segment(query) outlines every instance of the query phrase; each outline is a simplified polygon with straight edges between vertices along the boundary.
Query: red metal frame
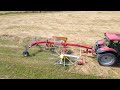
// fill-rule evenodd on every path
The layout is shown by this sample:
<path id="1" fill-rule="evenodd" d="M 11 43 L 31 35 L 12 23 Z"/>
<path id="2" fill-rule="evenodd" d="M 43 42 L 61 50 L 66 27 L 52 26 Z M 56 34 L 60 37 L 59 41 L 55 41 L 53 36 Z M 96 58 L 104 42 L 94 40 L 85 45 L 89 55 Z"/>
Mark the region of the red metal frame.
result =
<path id="1" fill-rule="evenodd" d="M 92 46 L 85 45 L 77 44 L 70 43 L 62 42 L 56 42 L 58 41 L 54 42 L 56 41 L 44 40 L 46 41 L 38 41 L 32 42 L 32 44 L 28 47 L 30 48 L 35 45 L 44 44 L 49 45 L 47 44 L 52 44 L 57 45 L 55 44 L 60 45 L 62 45 L 65 49 L 66 51 L 66 47 L 69 46 L 73 46 L 77 47 L 86 48 L 86 50 L 87 51 L 83 52 L 88 54 L 90 49 L 91 51 L 91 53 L 94 54 L 94 50 Z"/>
<path id="2" fill-rule="evenodd" d="M 104 44 L 104 40 L 99 40 L 98 43 L 98 45 L 103 45 Z"/>
<path id="3" fill-rule="evenodd" d="M 117 53 L 117 51 L 115 49 L 107 47 L 108 46 L 104 46 L 101 48 L 99 49 L 105 52 L 106 51 L 111 51 Z"/>

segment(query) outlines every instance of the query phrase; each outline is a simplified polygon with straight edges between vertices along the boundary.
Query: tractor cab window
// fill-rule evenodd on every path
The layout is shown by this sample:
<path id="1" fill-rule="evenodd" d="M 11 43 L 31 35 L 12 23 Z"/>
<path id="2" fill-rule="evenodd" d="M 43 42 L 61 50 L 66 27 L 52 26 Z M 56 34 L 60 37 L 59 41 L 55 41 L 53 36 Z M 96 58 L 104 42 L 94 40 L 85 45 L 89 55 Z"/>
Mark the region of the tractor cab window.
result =
<path id="1" fill-rule="evenodd" d="M 119 53 L 120 51 L 120 41 L 112 41 L 112 48 L 116 49 Z"/>
<path id="2" fill-rule="evenodd" d="M 115 47 L 119 46 L 119 41 L 111 41 L 113 46 Z"/>
<path id="3" fill-rule="evenodd" d="M 118 41 L 113 41 L 113 43 L 117 44 L 118 43 L 120 42 Z"/>

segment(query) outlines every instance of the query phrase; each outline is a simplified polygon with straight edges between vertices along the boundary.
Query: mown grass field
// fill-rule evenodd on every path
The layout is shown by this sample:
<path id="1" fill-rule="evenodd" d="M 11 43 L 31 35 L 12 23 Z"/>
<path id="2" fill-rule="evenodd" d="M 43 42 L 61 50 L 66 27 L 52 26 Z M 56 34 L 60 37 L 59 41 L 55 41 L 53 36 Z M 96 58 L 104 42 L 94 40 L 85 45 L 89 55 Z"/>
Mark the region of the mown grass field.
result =
<path id="1" fill-rule="evenodd" d="M 87 63 L 84 64 L 86 65 L 75 65 L 68 67 L 64 67 L 60 65 L 55 65 L 55 60 L 51 60 L 52 57 L 51 57 L 50 53 L 46 51 L 40 52 L 38 48 L 34 48 L 30 49 L 30 52 L 31 56 L 29 57 L 23 57 L 22 54 L 24 48 L 23 47 L 27 42 L 28 44 L 27 38 L 31 38 L 31 39 L 35 37 L 51 38 L 51 36 L 63 36 L 68 37 L 68 42 L 75 43 L 85 44 L 93 46 L 97 40 L 104 38 L 104 32 L 119 32 L 120 34 L 120 26 L 119 28 L 120 20 L 120 12 L 111 12 L 85 11 L 72 11 L 66 12 L 68 11 L 54 12 L 43 12 L 39 13 L 35 12 L 19 13 L 7 11 L 1 11 L 0 14 L 0 78 L 5 79 L 9 78 L 10 79 L 17 79 L 15 78 L 22 79 L 74 79 L 91 79 L 112 78 L 120 78 L 120 70 L 119 66 L 117 67 L 107 67 L 101 66 L 97 63 L 96 58 L 97 57 L 91 56 L 87 57 Z"/>
<path id="2" fill-rule="evenodd" d="M 90 76 L 86 76 L 74 73 L 72 73 L 68 72 L 69 69 L 70 68 L 59 65 L 55 65 L 55 61 L 50 60 L 51 57 L 49 52 L 47 51 L 45 51 L 39 52 L 39 48 L 34 48 L 30 50 L 30 52 L 31 56 L 27 57 L 23 57 L 22 55 L 23 49 L 24 48 L 13 41 L 1 40 L 0 43 L 1 47 L 0 45 L 0 78 L 3 79 L 88 79 L 90 78 L 95 79 L 100 77 Z"/>

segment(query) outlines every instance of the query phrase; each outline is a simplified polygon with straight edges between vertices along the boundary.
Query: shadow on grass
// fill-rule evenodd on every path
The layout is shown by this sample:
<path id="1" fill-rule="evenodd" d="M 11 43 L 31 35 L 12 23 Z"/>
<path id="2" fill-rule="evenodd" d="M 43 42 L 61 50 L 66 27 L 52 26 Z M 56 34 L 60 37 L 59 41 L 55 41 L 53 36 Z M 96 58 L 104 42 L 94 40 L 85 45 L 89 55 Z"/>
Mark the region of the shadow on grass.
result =
<path id="1" fill-rule="evenodd" d="M 31 57 L 35 56 L 41 52 L 43 52 L 43 50 L 40 50 L 36 51 L 36 52 L 31 54 L 30 57 Z"/>
<path id="2" fill-rule="evenodd" d="M 111 67 L 120 68 L 120 62 L 117 63 L 111 66 L 103 66 L 106 67 Z M 97 60 L 97 59 L 96 55 L 92 55 L 94 56 L 86 56 L 92 58 L 96 60 Z"/>
<path id="3" fill-rule="evenodd" d="M 120 62 L 118 63 L 114 64 L 116 65 L 110 66 L 111 67 L 120 68 Z"/>
<path id="4" fill-rule="evenodd" d="M 91 58 L 96 59 L 97 59 L 96 55 L 89 56 L 83 55 L 82 56 Z"/>
<path id="5" fill-rule="evenodd" d="M 56 66 L 58 69 L 65 70 L 69 70 L 70 66 L 68 65 L 64 66 L 63 64 L 61 65 L 56 64 Z"/>

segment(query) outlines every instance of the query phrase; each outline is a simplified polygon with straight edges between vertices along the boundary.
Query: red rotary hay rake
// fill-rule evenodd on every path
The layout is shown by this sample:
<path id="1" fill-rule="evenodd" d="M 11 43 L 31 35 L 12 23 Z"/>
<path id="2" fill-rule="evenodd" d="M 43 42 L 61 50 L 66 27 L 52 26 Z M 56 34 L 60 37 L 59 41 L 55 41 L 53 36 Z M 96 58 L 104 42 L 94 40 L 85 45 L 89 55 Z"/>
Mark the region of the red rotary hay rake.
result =
<path id="1" fill-rule="evenodd" d="M 67 65 L 71 65 L 76 64 L 81 65 L 85 63 L 85 57 L 84 59 L 83 54 L 85 55 L 89 53 L 90 53 L 94 54 L 94 50 L 92 46 L 77 44 L 72 43 L 68 43 L 67 40 L 69 38 L 65 37 L 62 37 L 54 36 L 50 39 L 44 40 L 35 41 L 31 43 L 32 44 L 25 48 L 25 49 L 23 53 L 23 56 L 29 56 L 29 52 L 28 51 L 31 47 L 36 46 L 44 46 L 45 49 L 49 50 L 52 54 L 53 55 L 54 55 L 58 56 L 59 60 L 55 63 L 57 64 L 61 64 L 65 66 Z M 79 53 L 75 53 L 75 50 L 73 55 L 73 51 L 72 51 L 67 48 L 72 47 L 76 48 L 76 47 L 78 48 L 77 52 L 79 49 Z"/>

